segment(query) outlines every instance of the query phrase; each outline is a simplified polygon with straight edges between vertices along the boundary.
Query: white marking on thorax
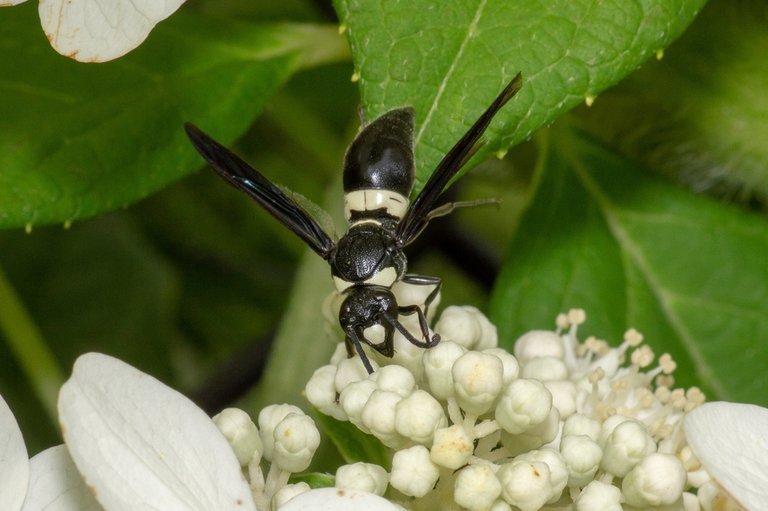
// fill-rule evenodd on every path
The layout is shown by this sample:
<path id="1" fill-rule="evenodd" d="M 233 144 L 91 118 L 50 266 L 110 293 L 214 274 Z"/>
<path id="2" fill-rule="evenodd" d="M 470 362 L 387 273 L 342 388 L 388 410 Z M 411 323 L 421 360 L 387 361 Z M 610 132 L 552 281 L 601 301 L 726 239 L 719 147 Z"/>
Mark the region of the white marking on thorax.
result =
<path id="1" fill-rule="evenodd" d="M 334 285 L 339 293 L 342 293 L 351 287 L 356 284 L 371 285 L 375 285 L 390 288 L 398 278 L 398 277 L 395 267 L 387 267 L 373 275 L 371 278 L 361 282 L 350 282 L 338 277 L 333 276 Z"/>
<path id="2" fill-rule="evenodd" d="M 352 211 L 362 212 L 385 208 L 388 214 L 397 218 L 402 218 L 407 210 L 409 202 L 406 197 L 396 192 L 390 190 L 376 189 L 364 189 L 345 193 L 345 216 L 349 220 Z"/>

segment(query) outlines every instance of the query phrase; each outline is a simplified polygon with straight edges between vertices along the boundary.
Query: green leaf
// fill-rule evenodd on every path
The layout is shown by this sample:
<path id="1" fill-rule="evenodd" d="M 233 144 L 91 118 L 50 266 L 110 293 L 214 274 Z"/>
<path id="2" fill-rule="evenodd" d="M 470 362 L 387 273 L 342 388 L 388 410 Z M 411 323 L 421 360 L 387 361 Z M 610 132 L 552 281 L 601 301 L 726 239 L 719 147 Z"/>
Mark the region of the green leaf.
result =
<path id="1" fill-rule="evenodd" d="M 492 319 L 497 323 L 501 341 L 509 349 L 517 336 L 530 329 L 553 327 L 554 313 L 574 307 L 586 308 L 588 322 L 581 330 L 616 343 L 629 326 L 639 329 L 657 354 L 668 351 L 678 363 L 677 384 L 700 384 L 713 398 L 768 403 L 764 390 L 768 382 L 768 345 L 764 341 L 768 336 L 768 226 L 764 218 L 703 197 L 696 196 L 647 174 L 608 150 L 563 128 L 548 133 L 544 140 L 534 196 L 510 250 L 492 300 Z"/>
<path id="2" fill-rule="evenodd" d="M 328 435 L 341 454 L 346 463 L 364 462 L 377 464 L 389 470 L 391 462 L 391 451 L 373 436 L 364 433 L 351 423 L 338 420 L 318 412 L 316 415 L 324 433 Z"/>
<path id="3" fill-rule="evenodd" d="M 365 0 L 336 0 L 337 11 L 347 28 L 366 112 L 371 118 L 395 106 L 412 103 L 417 113 L 416 146 L 418 179 L 422 183 L 445 153 L 515 74 L 521 70 L 525 81 L 522 90 L 499 114 L 487 137 L 489 142 L 483 154 L 500 150 L 529 137 L 538 129 L 588 97 L 594 96 L 622 79 L 656 51 L 664 48 L 684 30 L 706 0 L 609 0 L 598 2 L 590 0 L 558 0 L 545 3 L 503 0 L 462 0 L 438 3 L 431 0 L 396 2 Z"/>
<path id="4" fill-rule="evenodd" d="M 313 473 L 301 474 L 291 478 L 291 483 L 305 482 L 313 489 L 317 488 L 332 487 L 335 485 L 335 476 L 325 473 L 311 472 Z"/>
<path id="5" fill-rule="evenodd" d="M 768 98 L 764 92 L 768 87 L 768 69 L 764 58 L 768 53 L 768 5 L 764 2 L 737 2 L 718 0 L 709 3 L 690 30 L 668 50 L 660 61 L 650 63 L 619 86 L 603 95 L 583 117 L 584 125 L 602 139 L 620 148 L 623 153 L 653 169 L 675 177 L 699 192 L 703 190 L 747 199 L 756 194 L 765 202 L 768 196 Z"/>
<path id="6" fill-rule="evenodd" d="M 298 68 L 344 57 L 346 51 L 333 26 L 245 23 L 199 15 L 186 7 L 158 26 L 140 48 L 118 61 L 96 65 L 76 63 L 56 55 L 42 36 L 33 3 L 3 11 L 0 23 L 0 87 L 2 94 L 0 112 L 0 228 L 70 221 L 128 205 L 201 166 L 202 161 L 188 143 L 182 129 L 183 121 L 193 121 L 227 144 L 243 132 L 276 89 Z"/>

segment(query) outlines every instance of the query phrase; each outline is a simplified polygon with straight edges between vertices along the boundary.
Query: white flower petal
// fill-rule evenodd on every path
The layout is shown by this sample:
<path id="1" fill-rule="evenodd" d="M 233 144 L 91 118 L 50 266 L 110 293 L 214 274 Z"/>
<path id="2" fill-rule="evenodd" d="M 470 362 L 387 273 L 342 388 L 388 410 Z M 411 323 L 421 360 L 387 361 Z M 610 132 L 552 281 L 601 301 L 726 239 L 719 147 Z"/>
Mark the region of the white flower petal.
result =
<path id="1" fill-rule="evenodd" d="M 328 488 L 319 488 L 299 495 L 280 507 L 278 511 L 358 511 L 362 510 L 369 511 L 401 511 L 397 506 L 385 499 L 373 494 L 350 489 Z"/>
<path id="2" fill-rule="evenodd" d="M 707 471 L 726 491 L 746 509 L 754 511 L 766 509 L 768 505 L 768 439 L 765 434 L 768 430 L 768 409 L 753 405 L 721 402 L 712 402 L 701 405 L 686 416 L 684 426 L 688 443 L 694 453 Z"/>
<path id="3" fill-rule="evenodd" d="M 65 445 L 59 445 L 48 449 L 34 456 L 30 461 L 30 480 L 28 494 L 21 511 L 99 511 L 103 509 L 96 501 L 73 462 Z"/>
<path id="4" fill-rule="evenodd" d="M 11 6 L 17 5 L 26 1 L 27 0 L 0 0 L 0 7 Z"/>
<path id="5" fill-rule="evenodd" d="M 26 494 L 29 477 L 29 465 L 27 452 L 21 432 L 14 416 L 5 401 L 0 395 L 0 510 L 16 511 L 20 509 Z"/>
<path id="6" fill-rule="evenodd" d="M 118 360 L 101 354 L 91 353 L 79 357 L 75 364 L 72 377 L 63 385 L 59 397 L 59 414 L 66 443 L 73 460 L 102 505 L 111 511 L 153 509 L 167 511 L 254 510 L 255 506 L 234 453 L 211 419 L 187 398 L 153 378 Z"/>
<path id="7" fill-rule="evenodd" d="M 103 62 L 122 56 L 142 43 L 156 24 L 169 16 L 183 4 L 185 0 L 39 0 L 39 15 L 43 29 L 54 49 L 61 54 L 82 62 Z"/>

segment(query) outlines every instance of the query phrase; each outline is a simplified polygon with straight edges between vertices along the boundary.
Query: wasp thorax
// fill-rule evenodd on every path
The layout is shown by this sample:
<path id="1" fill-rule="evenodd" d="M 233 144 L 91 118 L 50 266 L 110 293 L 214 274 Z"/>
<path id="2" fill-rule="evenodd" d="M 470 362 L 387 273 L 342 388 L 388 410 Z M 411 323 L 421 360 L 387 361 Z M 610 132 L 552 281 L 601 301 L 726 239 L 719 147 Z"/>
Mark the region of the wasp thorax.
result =
<path id="1" fill-rule="evenodd" d="M 336 248 L 329 261 L 336 286 L 339 291 L 343 291 L 352 285 L 361 284 L 368 284 L 389 287 L 406 271 L 406 259 L 402 252 L 396 245 L 390 233 L 378 224 L 373 222 L 355 224 L 349 230 L 338 242 Z"/>

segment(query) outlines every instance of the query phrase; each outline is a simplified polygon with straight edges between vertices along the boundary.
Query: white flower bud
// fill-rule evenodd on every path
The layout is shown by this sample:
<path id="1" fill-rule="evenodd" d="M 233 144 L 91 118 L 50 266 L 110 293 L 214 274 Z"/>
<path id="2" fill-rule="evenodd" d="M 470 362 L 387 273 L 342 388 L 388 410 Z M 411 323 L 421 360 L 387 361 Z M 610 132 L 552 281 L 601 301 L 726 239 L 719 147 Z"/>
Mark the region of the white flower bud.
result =
<path id="1" fill-rule="evenodd" d="M 339 404 L 345 413 L 349 421 L 368 435 L 370 431 L 362 422 L 362 410 L 373 392 L 377 389 L 375 382 L 368 379 L 352 383 L 345 388 L 339 395 Z"/>
<path id="2" fill-rule="evenodd" d="M 488 465 L 469 465 L 458 472 L 454 486 L 454 498 L 456 503 L 465 508 L 471 511 L 484 511 L 490 509 L 492 505 L 500 495 L 502 490 L 501 485 L 494 472 Z"/>
<path id="3" fill-rule="evenodd" d="M 568 471 L 568 486 L 577 487 L 583 487 L 593 480 L 595 474 L 599 467 L 602 456 L 602 450 L 598 444 L 591 438 L 585 435 L 567 435 L 562 438 L 560 447 L 560 451 L 565 461 Z"/>
<path id="4" fill-rule="evenodd" d="M 261 410 L 258 417 L 258 427 L 263 447 L 263 457 L 270 461 L 273 461 L 274 438 L 273 434 L 276 427 L 286 416 L 292 413 L 299 414 L 303 414 L 302 410 L 294 405 L 284 404 L 274 404 L 266 407 Z"/>
<path id="5" fill-rule="evenodd" d="M 548 416 L 544 421 L 530 428 L 522 433 L 513 435 L 502 429 L 501 436 L 501 441 L 504 446 L 509 452 L 513 456 L 538 448 L 554 440 L 559 432 L 560 421 L 558 410 L 552 407 Z"/>
<path id="6" fill-rule="evenodd" d="M 547 381 L 543 382 L 545 387 L 549 390 L 552 395 L 553 401 L 553 407 L 559 410 L 560 418 L 564 420 L 576 412 L 576 398 L 577 392 L 576 385 L 571 381 L 563 380 L 557 381 Z"/>
<path id="7" fill-rule="evenodd" d="M 533 463 L 538 462 L 546 464 L 550 475 L 550 493 L 547 502 L 552 503 L 559 499 L 568 481 L 568 471 L 563 457 L 560 452 L 554 449 L 546 448 L 541 449 L 528 452 L 516 457 L 513 462 L 526 462 Z"/>
<path id="8" fill-rule="evenodd" d="M 330 364 L 336 366 L 343 360 L 349 358 L 346 348 L 345 342 L 338 342 L 330 359 Z M 337 319 L 333 321 L 334 325 L 339 324 Z M 335 316 L 338 317 L 338 314 Z"/>
<path id="9" fill-rule="evenodd" d="M 564 349 L 562 340 L 559 335 L 551 331 L 533 330 L 524 334 L 516 340 L 513 352 L 515 356 L 522 365 L 535 358 L 549 356 L 562 359 L 564 355 Z"/>
<path id="10" fill-rule="evenodd" d="M 453 425 L 449 427 L 436 430 L 434 436 L 434 440 L 430 452 L 430 457 L 433 462 L 439 465 L 449 469 L 455 470 L 467 464 L 474 451 L 473 439 L 469 436 L 464 428 L 459 425 Z"/>
<path id="11" fill-rule="evenodd" d="M 439 399 L 444 400 L 454 395 L 452 369 L 453 365 L 457 359 L 463 355 L 467 350 L 458 344 L 443 339 L 437 346 L 425 351 L 423 358 L 424 369 L 432 395 Z"/>
<path id="12" fill-rule="evenodd" d="M 536 380 L 517 379 L 505 388 L 495 410 L 495 417 L 500 426 L 506 431 L 513 434 L 520 434 L 546 420 L 550 413 L 552 406 L 552 396 L 542 383 Z"/>
<path id="13" fill-rule="evenodd" d="M 502 466 L 496 474 L 502 486 L 502 496 L 505 501 L 523 511 L 537 511 L 546 503 L 552 492 L 549 469 L 546 463 L 537 462 L 514 461 Z"/>
<path id="14" fill-rule="evenodd" d="M 386 391 L 391 391 L 397 393 L 402 397 L 406 397 L 412 393 L 416 387 L 416 383 L 413 374 L 407 369 L 398 365 L 388 365 L 381 368 L 370 377 L 375 382 L 378 389 Z"/>
<path id="15" fill-rule="evenodd" d="M 273 497 L 271 507 L 273 511 L 277 511 L 281 507 L 285 505 L 288 501 L 295 497 L 311 490 L 311 487 L 305 482 L 301 482 L 294 484 L 287 484 L 278 490 Z"/>
<path id="16" fill-rule="evenodd" d="M 502 361 L 503 371 L 503 378 L 502 376 L 504 387 L 519 377 L 520 369 L 518 361 L 512 354 L 501 348 L 492 348 L 483 350 L 483 353 L 495 355 Z"/>
<path id="17" fill-rule="evenodd" d="M 621 503 L 622 497 L 621 491 L 616 487 L 610 484 L 604 483 L 596 480 L 589 483 L 582 491 L 576 501 L 576 511 L 622 511 L 622 507 Z"/>
<path id="18" fill-rule="evenodd" d="M 631 419 L 618 425 L 609 436 L 603 449 L 603 457 L 601 461 L 601 468 L 606 471 L 618 477 L 623 477 L 644 458 L 656 450 L 656 444 L 644 425 L 637 421 Z"/>
<path id="19" fill-rule="evenodd" d="M 632 418 L 621 415 L 612 415 L 603 422 L 597 441 L 604 450 L 608 439 L 615 429 L 615 428 L 625 422 L 633 420 Z"/>
<path id="20" fill-rule="evenodd" d="M 493 504 L 490 509 L 489 511 L 512 511 L 512 508 L 508 503 L 501 499 L 497 499 Z"/>
<path id="21" fill-rule="evenodd" d="M 565 364 L 561 359 L 555 357 L 547 356 L 545 357 L 538 357 L 531 359 L 523 364 L 521 374 L 522 378 L 536 379 L 544 382 L 548 381 L 563 380 L 568 379 L 568 370 Z"/>
<path id="22" fill-rule="evenodd" d="M 430 293 L 436 288 L 432 285 L 410 284 L 401 280 L 395 282 L 391 289 L 396 298 L 398 304 L 402 306 L 411 305 L 417 305 L 423 309 L 424 304 Z M 439 292 L 431 303 L 428 311 L 427 318 L 430 321 L 437 309 L 441 299 L 441 295 Z"/>
<path id="23" fill-rule="evenodd" d="M 405 440 L 401 435 L 397 434 L 395 428 L 396 406 L 403 398 L 395 392 L 379 390 L 375 390 L 371 395 L 363 408 L 361 415 L 362 422 L 369 431 L 386 445 L 390 447 L 396 448 L 403 444 Z"/>
<path id="24" fill-rule="evenodd" d="M 701 505 L 697 495 L 689 492 L 683 492 L 683 511 L 701 511 Z"/>
<path id="25" fill-rule="evenodd" d="M 455 396 L 459 406 L 467 412 L 478 416 L 488 411 L 495 401 L 502 389 L 503 366 L 501 360 L 497 356 L 470 351 L 458 358 L 452 368 Z"/>
<path id="26" fill-rule="evenodd" d="M 346 358 L 338 363 L 334 384 L 337 392 L 340 393 L 351 383 L 367 379 L 368 373 L 361 360 L 358 356 L 350 358 Z M 374 360 L 369 360 L 373 366 L 374 370 L 378 369 L 377 365 Z"/>
<path id="27" fill-rule="evenodd" d="M 337 367 L 333 365 L 326 365 L 317 369 L 307 383 L 305 387 L 305 394 L 309 402 L 324 414 L 329 415 L 339 420 L 346 420 L 347 416 L 336 401 L 337 395 L 337 391 L 335 385 L 335 379 Z"/>
<path id="28" fill-rule="evenodd" d="M 647 456 L 628 473 L 622 482 L 622 492 L 625 497 L 627 504 L 639 507 L 667 505 L 674 503 L 681 498 L 686 480 L 686 471 L 679 460 L 672 454 L 653 453 Z"/>
<path id="29" fill-rule="evenodd" d="M 435 331 L 442 336 L 468 349 L 473 349 L 480 340 L 483 332 L 482 327 L 476 316 L 473 312 L 474 307 L 464 306 L 448 306 L 442 313 L 440 318 L 435 326 Z"/>
<path id="30" fill-rule="evenodd" d="M 358 490 L 382 496 L 386 490 L 389 480 L 389 476 L 385 469 L 379 465 L 367 463 L 359 462 L 342 466 L 337 469 L 335 485 L 338 488 Z"/>
<path id="31" fill-rule="evenodd" d="M 228 408 L 223 410 L 212 419 L 218 428 L 227 440 L 234 452 L 241 466 L 247 466 L 254 457 L 260 460 L 262 455 L 263 447 L 258 429 L 249 416 L 245 411 L 235 408 Z"/>
<path id="32" fill-rule="evenodd" d="M 482 350 L 493 349 L 498 346 L 498 336 L 496 327 L 480 310 L 474 307 L 468 306 L 475 310 L 474 311 L 475 316 L 480 326 L 481 332 L 480 338 L 475 347 L 476 350 Z"/>
<path id="33" fill-rule="evenodd" d="M 429 452 L 424 446 L 419 445 L 398 451 L 393 456 L 390 482 L 391 486 L 408 496 L 417 497 L 423 497 L 433 488 L 439 477 L 439 469 L 430 459 Z"/>
<path id="34" fill-rule="evenodd" d="M 575 414 L 570 416 L 565 420 L 562 433 L 563 437 L 571 435 L 583 435 L 587 436 L 596 442 L 599 440 L 601 432 L 601 427 L 600 423 L 582 414 Z"/>
<path id="35" fill-rule="evenodd" d="M 273 462 L 282 470 L 294 473 L 303 471 L 308 467 L 320 442 L 320 434 L 314 422 L 309 416 L 302 414 L 288 414 L 276 427 L 273 434 L 274 440 Z"/>
<path id="36" fill-rule="evenodd" d="M 447 426 L 448 422 L 441 404 L 431 395 L 423 390 L 417 390 L 396 404 L 395 430 L 401 435 L 421 444 L 427 445 L 431 444 L 436 430 Z"/>

